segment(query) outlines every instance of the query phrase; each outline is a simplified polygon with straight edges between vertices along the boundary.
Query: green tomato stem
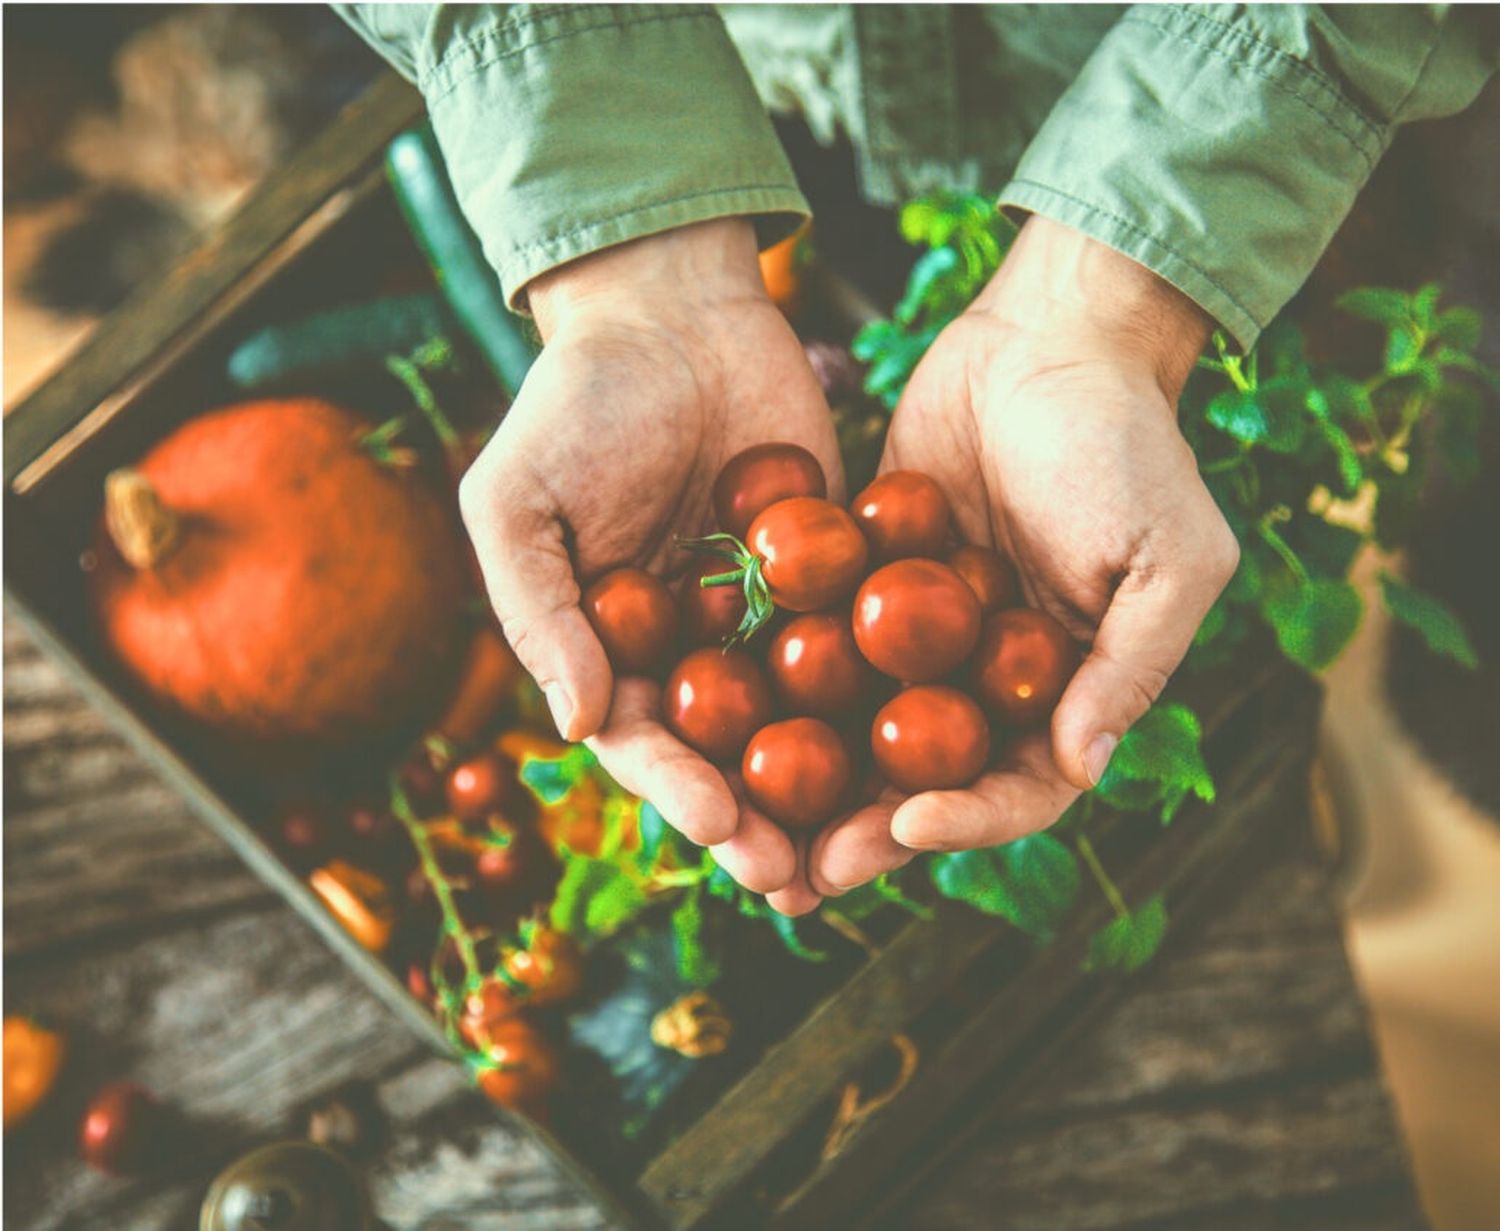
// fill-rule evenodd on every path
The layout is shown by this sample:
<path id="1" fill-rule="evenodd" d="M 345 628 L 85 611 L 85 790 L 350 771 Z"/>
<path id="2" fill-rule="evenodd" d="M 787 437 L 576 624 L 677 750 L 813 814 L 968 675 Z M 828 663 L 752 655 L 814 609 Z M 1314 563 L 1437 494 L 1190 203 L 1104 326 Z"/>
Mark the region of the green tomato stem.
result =
<path id="1" fill-rule="evenodd" d="M 393 778 L 390 785 L 390 802 L 393 813 L 406 830 L 417 853 L 424 875 L 432 886 L 442 914 L 445 933 L 453 938 L 471 988 L 478 985 L 482 978 L 473 939 L 457 908 L 451 885 L 438 863 L 424 824 L 415 814 L 399 783 Z"/>
<path id="2" fill-rule="evenodd" d="M 1087 836 L 1080 834 L 1076 839 L 1076 847 L 1081 858 L 1093 876 L 1102 893 L 1118 918 L 1128 918 L 1131 912 L 1121 893 L 1104 868 L 1093 845 Z"/>

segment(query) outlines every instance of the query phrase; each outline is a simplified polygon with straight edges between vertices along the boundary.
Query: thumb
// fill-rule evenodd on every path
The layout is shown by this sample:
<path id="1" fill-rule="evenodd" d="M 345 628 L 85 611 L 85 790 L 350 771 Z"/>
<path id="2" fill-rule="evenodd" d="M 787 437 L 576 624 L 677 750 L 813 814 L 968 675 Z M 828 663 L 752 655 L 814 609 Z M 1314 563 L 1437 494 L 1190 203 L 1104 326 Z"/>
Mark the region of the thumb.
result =
<path id="1" fill-rule="evenodd" d="M 1154 573 L 1128 575 L 1119 586 L 1100 625 L 1091 650 L 1064 692 L 1052 718 L 1053 757 L 1063 776 L 1081 791 L 1097 785 L 1121 736 L 1149 709 L 1186 653 L 1197 629 L 1233 569 L 1233 563 L 1221 578 L 1217 569 L 1187 579 Z"/>
<path id="2" fill-rule="evenodd" d="M 506 637 L 520 661 L 542 689 L 560 734 L 568 741 L 580 741 L 597 733 L 608 714 L 613 682 L 605 651 L 580 607 L 580 590 L 566 546 L 560 518 L 544 493 L 522 473 L 511 473 L 508 466 L 491 467 L 483 455 L 463 478 L 459 491 L 460 510 L 480 565 L 488 595 Z"/>

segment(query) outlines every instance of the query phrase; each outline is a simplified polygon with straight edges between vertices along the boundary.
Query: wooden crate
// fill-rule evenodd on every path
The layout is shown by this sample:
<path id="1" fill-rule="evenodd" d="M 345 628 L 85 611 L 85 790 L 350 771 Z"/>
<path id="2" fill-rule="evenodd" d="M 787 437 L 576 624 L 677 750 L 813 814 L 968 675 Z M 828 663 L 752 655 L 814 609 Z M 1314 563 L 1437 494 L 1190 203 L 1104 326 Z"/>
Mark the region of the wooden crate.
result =
<path id="1" fill-rule="evenodd" d="M 194 254 L 137 294 L 101 326 L 76 357 L 5 420 L 6 592 L 37 638 L 255 871 L 288 900 L 389 1006 L 437 1049 L 448 1046 L 436 1023 L 384 964 L 354 943 L 256 831 L 242 785 L 199 755 L 191 732 L 172 725 L 146 705 L 103 653 L 89 625 L 77 557 L 90 539 L 103 475 L 190 415 L 223 398 L 222 373 L 228 346 L 252 325 L 370 291 L 384 266 L 416 255 L 400 231 L 380 163 L 387 142 L 420 116 L 420 99 L 399 80 L 388 76 L 266 184 Z M 940 1155 L 942 1147 L 1022 1076 L 1065 1048 L 1070 1035 L 1107 1007 L 1125 980 L 1080 973 L 1087 937 L 1108 915 L 1103 901 L 1078 911 L 1054 943 L 1040 949 L 1004 925 L 955 905 L 897 928 L 832 992 L 765 1050 L 642 1164 L 623 1167 L 604 1150 L 586 1156 L 538 1124 L 527 1127 L 623 1223 L 690 1228 L 710 1225 L 812 1227 L 852 1224 Z M 1193 680 L 1189 692 L 1208 724 L 1208 753 L 1225 801 L 1214 808 L 1187 806 L 1168 830 L 1137 817 L 1103 826 L 1097 842 L 1132 901 L 1163 891 L 1179 930 L 1214 905 L 1215 887 L 1302 815 L 1306 769 L 1320 701 L 1315 683 L 1266 657 L 1221 678 Z M 915 1074 L 895 1096 L 830 1139 L 839 1096 L 849 1081 L 867 1079 L 898 1033 L 912 1039 L 921 1055 Z"/>

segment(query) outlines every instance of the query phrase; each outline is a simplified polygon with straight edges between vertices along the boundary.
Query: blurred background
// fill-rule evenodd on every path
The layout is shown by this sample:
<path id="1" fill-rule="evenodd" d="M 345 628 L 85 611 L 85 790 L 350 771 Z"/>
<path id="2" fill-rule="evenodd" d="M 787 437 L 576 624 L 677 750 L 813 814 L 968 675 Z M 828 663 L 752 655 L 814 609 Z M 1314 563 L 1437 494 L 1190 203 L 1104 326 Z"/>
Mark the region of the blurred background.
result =
<path id="1" fill-rule="evenodd" d="M 1403 633 L 1393 633 L 1373 601 L 1355 646 L 1331 673 L 1323 756 L 1324 839 L 1336 857 L 1348 940 L 1429 1214 L 1442 1231 L 1493 1227 L 1500 1207 L 1500 555 L 1500 432 L 1491 413 L 1480 482 L 1461 494 L 1433 492 L 1407 566 L 1415 583 L 1444 599 L 1463 617 L 1485 665 L 1474 675 L 1437 664 Z M 179 257 L 284 155 L 330 119 L 379 69 L 372 55 L 322 6 L 107 6 L 6 7 L 4 18 L 4 404 L 14 406 L 141 280 Z M 1452 300 L 1481 308 L 1491 326 L 1480 354 L 1500 365 L 1500 92 L 1493 87 L 1467 116 L 1404 133 L 1330 257 L 1327 283 L 1443 281 Z M 1366 561 L 1361 577 L 1373 589 L 1376 561 Z"/>

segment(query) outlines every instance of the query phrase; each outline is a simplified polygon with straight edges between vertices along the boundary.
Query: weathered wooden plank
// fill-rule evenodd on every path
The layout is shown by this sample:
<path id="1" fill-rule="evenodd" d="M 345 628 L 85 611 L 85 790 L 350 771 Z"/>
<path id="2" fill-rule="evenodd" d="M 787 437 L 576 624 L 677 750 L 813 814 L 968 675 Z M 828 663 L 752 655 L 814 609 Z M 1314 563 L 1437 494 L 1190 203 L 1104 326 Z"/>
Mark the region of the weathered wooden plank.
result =
<path id="1" fill-rule="evenodd" d="M 249 1145 L 301 1130 L 291 1112 L 353 1081 L 376 1079 L 377 1096 L 392 1121 L 390 1144 L 368 1169 L 382 1216 L 392 1228 L 604 1227 L 607 1220 L 522 1131 L 502 1120 L 467 1084 L 459 1067 L 431 1056 L 289 912 L 275 905 L 130 944 L 103 947 L 61 963 L 33 959 L 7 972 L 7 1005 L 43 1014 L 66 1027 L 73 1049 L 60 1089 L 22 1134 L 7 1136 L 5 1210 L 6 1225 L 40 1231 L 82 1226 L 129 1227 L 136 1231 L 176 1228 L 222 1160 Z M 99 1082 L 123 1075 L 143 1082 L 187 1116 L 189 1147 L 165 1180 L 125 1182 L 105 1178 L 77 1162 L 71 1142 L 80 1107 Z"/>
<path id="2" fill-rule="evenodd" d="M 987 1210 L 1006 1231 L 1100 1231 L 1145 1226 L 1285 1228 L 1289 1226 L 1417 1228 L 1423 1226 L 1398 1142 L 1389 1129 L 1388 1110 L 1380 1085 L 1363 1072 L 1319 1081 L 1307 1077 L 1295 1084 L 1228 1101 L 1208 1099 L 1199 1107 L 1175 1106 L 1091 1115 L 1085 1119 L 986 1135 L 958 1168 L 949 1170 L 883 1225 L 913 1231 L 972 1230 L 976 1211 Z"/>
<path id="3" fill-rule="evenodd" d="M 4 824 L 5 953 L 9 957 L 157 930 L 178 920 L 274 900 L 274 895 L 193 815 L 185 804 L 80 696 L 63 672 L 40 655 L 7 617 L 4 686 L 5 817 Z"/>
<path id="4" fill-rule="evenodd" d="M 385 73 L 329 127 L 290 159 L 287 166 L 260 185 L 234 215 L 213 229 L 188 258 L 168 268 L 107 317 L 55 375 L 4 418 L 4 477 L 7 485 L 84 414 L 103 403 L 219 298 L 236 286 L 275 243 L 283 239 L 339 193 L 362 168 L 377 161 L 390 137 L 423 114 L 420 95 L 394 73 Z"/>

